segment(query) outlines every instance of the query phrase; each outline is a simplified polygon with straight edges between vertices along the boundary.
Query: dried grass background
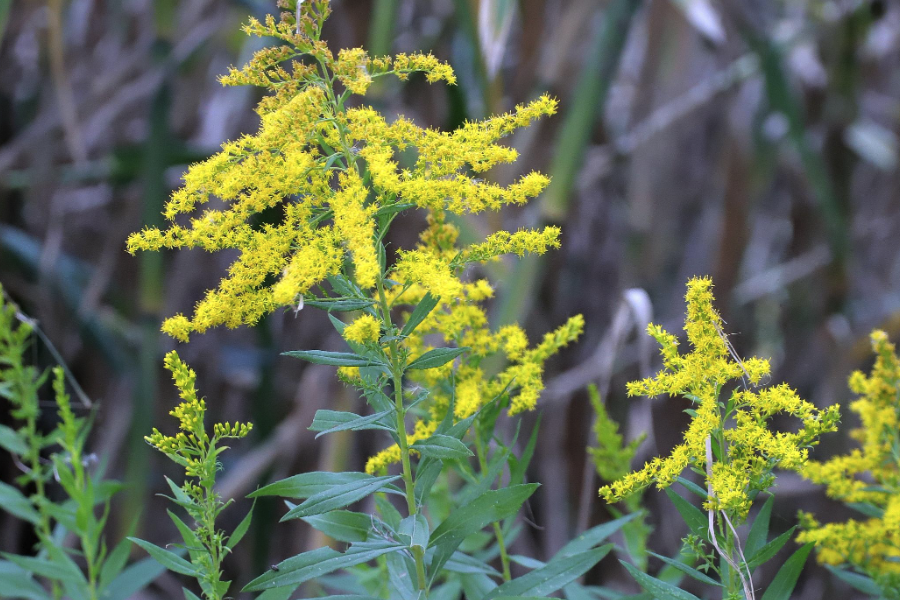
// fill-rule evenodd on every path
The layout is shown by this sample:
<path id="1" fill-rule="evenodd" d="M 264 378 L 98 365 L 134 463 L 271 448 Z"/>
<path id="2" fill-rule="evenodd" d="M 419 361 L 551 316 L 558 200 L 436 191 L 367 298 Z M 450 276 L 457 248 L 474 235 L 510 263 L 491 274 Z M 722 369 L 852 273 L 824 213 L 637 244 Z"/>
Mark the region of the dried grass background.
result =
<path id="1" fill-rule="evenodd" d="M 499 182 L 536 167 L 554 177 L 549 192 L 529 206 L 465 222 L 464 234 L 473 240 L 491 229 L 558 223 L 563 229 L 563 248 L 541 260 L 497 263 L 489 272 L 501 285 L 491 313 L 496 325 L 518 319 L 535 338 L 577 312 L 584 313 L 588 325 L 583 339 L 550 364 L 539 446 L 529 477 L 544 484 L 530 503 L 527 526 L 511 551 L 545 559 L 580 530 L 611 517 L 595 494 L 599 483 L 585 460 L 592 417 L 584 387 L 594 381 L 630 438 L 648 431 L 640 459 L 666 452 L 681 436 L 683 401 L 624 398 L 625 382 L 659 368 L 657 355 L 642 330 L 650 318 L 677 332 L 683 319 L 683 283 L 694 274 L 714 277 L 718 305 L 740 354 L 773 357 L 774 381 L 786 381 L 819 406 L 848 403 L 847 374 L 870 364 L 867 334 L 875 326 L 900 339 L 900 179 L 897 168 L 900 121 L 900 4 L 875 0 L 518 0 L 335 0 L 325 36 L 334 49 L 362 45 L 374 53 L 430 50 L 458 69 L 458 87 L 383 84 L 366 100 L 383 111 L 444 129 L 503 110 L 548 90 L 561 100 L 560 114 L 509 140 L 523 155 L 516 165 L 491 173 Z M 164 427 L 176 393 L 161 368 L 161 355 L 175 344 L 157 332 L 163 317 L 189 309 L 220 276 L 232 257 L 195 251 L 133 257 L 124 252 L 125 235 L 159 219 L 161 206 L 189 163 L 215 152 L 221 142 L 256 128 L 257 89 L 222 88 L 215 77 L 242 62 L 262 43 L 237 30 L 247 15 L 276 11 L 270 0 L 0 0 L 0 282 L 40 325 L 99 408 L 91 447 L 130 488 L 115 501 L 111 534 L 116 540 L 132 526 L 157 544 L 175 539 L 161 500 L 150 494 L 164 490 L 163 474 L 179 475 L 141 440 L 153 425 Z M 213 331 L 178 349 L 199 374 L 199 386 L 219 419 L 255 421 L 254 436 L 226 454 L 221 493 L 240 498 L 263 482 L 308 470 L 358 469 L 386 441 L 374 435 L 332 435 L 315 442 L 307 428 L 317 408 L 363 409 L 326 367 L 309 366 L 278 355 L 288 349 L 340 348 L 340 340 L 319 311 L 276 314 L 254 328 Z M 254 529 L 227 563 L 228 575 L 242 584 L 282 558 L 324 543 L 303 522 L 276 523 L 283 509 L 274 500 L 258 503 Z M 779 477 L 773 529 L 789 528 L 799 507 L 843 519 L 850 513 L 795 477 Z M 671 556 L 685 531 L 663 495 L 652 491 L 646 495 L 656 528 L 650 546 Z M 795 593 L 797 599 L 850 595 L 823 571 L 809 567 Z M 6 514 L 0 520 L 0 550 L 26 552 L 34 540 Z M 610 557 L 587 578 L 625 590 L 638 589 Z M 141 597 L 180 596 L 180 583 L 167 575 Z M 850 447 L 846 435 L 830 435 L 816 454 L 823 457 Z M 413 230 L 395 232 L 392 243 L 402 246 L 414 240 Z M 0 477 L 9 482 L 17 468 L 3 456 Z M 34 357 L 45 364 L 52 359 L 41 342 Z"/>

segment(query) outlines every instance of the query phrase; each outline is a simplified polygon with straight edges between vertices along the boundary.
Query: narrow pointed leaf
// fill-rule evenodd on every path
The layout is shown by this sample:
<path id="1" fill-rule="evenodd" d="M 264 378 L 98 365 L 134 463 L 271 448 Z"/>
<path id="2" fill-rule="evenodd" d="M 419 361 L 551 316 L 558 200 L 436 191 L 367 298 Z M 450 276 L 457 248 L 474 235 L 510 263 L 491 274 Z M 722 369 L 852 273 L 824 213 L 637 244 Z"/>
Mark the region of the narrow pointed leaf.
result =
<path id="1" fill-rule="evenodd" d="M 349 430 L 378 429 L 391 432 L 392 428 L 379 421 L 394 412 L 390 410 L 366 416 L 361 416 L 350 412 L 321 409 L 316 412 L 313 422 L 308 429 L 319 432 L 315 437 L 318 438 L 323 435 L 340 431 Z"/>
<path id="2" fill-rule="evenodd" d="M 37 524 L 40 520 L 40 516 L 31 503 L 18 489 L 0 481 L 0 507 L 14 516 L 33 524 Z"/>
<path id="3" fill-rule="evenodd" d="M 440 434 L 435 434 L 426 439 L 417 441 L 409 447 L 418 451 L 423 455 L 441 460 L 456 460 L 468 458 L 474 455 L 463 442 L 453 437 Z"/>
<path id="4" fill-rule="evenodd" d="M 756 517 L 752 525 L 744 547 L 744 555 L 751 557 L 757 553 L 766 543 L 768 536 L 771 514 L 774 502 L 774 496 L 770 496 L 764 503 Z"/>
<path id="5" fill-rule="evenodd" d="M 401 331 L 401 336 L 409 336 L 415 329 L 431 312 L 438 305 L 438 298 L 433 297 L 429 291 L 416 306 Z"/>
<path id="6" fill-rule="evenodd" d="M 336 486 L 308 497 L 304 502 L 290 510 L 280 521 L 321 514 L 347 506 L 381 489 L 390 483 L 399 479 L 400 475 L 395 476 L 371 477 Z"/>
<path id="7" fill-rule="evenodd" d="M 164 549 L 149 542 L 133 537 L 129 537 L 128 539 L 142 548 L 162 565 L 168 569 L 177 573 L 194 577 L 200 577 L 201 573 L 188 561 L 174 553 Z"/>
<path id="8" fill-rule="evenodd" d="M 692 533 L 706 539 L 708 532 L 708 515 L 679 495 L 670 488 L 666 488 L 665 492 L 673 503 Z"/>
<path id="9" fill-rule="evenodd" d="M 641 587 L 651 594 L 658 600 L 700 600 L 698 597 L 675 586 L 660 580 L 642 572 L 631 564 L 620 560 L 619 562 L 625 567 Z"/>
<path id="10" fill-rule="evenodd" d="M 233 549 L 242 539 L 248 531 L 251 524 L 253 510 L 255 507 L 255 501 L 246 515 L 228 538 L 226 545 L 229 549 Z"/>
<path id="11" fill-rule="evenodd" d="M 600 543 L 623 527 L 627 523 L 636 518 L 642 513 L 639 511 L 627 515 L 615 520 L 596 526 L 586 531 L 565 545 L 557 554 L 557 556 L 567 556 L 586 551 Z"/>
<path id="12" fill-rule="evenodd" d="M 761 600 L 790 600 L 791 596 L 801 572 L 805 565 L 807 558 L 813 547 L 811 543 L 803 546 L 793 553 L 784 563 L 763 595 Z"/>
<path id="13" fill-rule="evenodd" d="M 28 451 L 28 446 L 19 436 L 16 431 L 5 425 L 0 425 L 0 447 L 13 454 L 22 455 L 26 454 Z"/>
<path id="14" fill-rule="evenodd" d="M 584 574 L 606 556 L 613 547 L 612 543 L 599 548 L 572 555 L 560 556 L 550 561 L 544 566 L 503 584 L 486 596 L 484 600 L 489 600 L 504 596 L 545 596 L 556 591 Z"/>
<path id="15" fill-rule="evenodd" d="M 146 557 L 128 566 L 111 581 L 104 591 L 103 600 L 127 600 L 147 586 L 165 572 L 166 568 L 152 557 Z"/>
<path id="16" fill-rule="evenodd" d="M 762 547 L 761 549 L 748 559 L 747 563 L 748 567 L 751 571 L 771 559 L 787 542 L 792 536 L 796 525 L 790 529 Z"/>
<path id="17" fill-rule="evenodd" d="M 431 566 L 431 580 L 433 581 L 440 569 L 452 555 L 460 544 L 467 536 L 480 530 L 491 523 L 499 521 L 515 514 L 524 501 L 532 495 L 539 485 L 537 484 L 511 486 L 500 490 L 488 491 L 468 504 L 452 512 L 431 534 L 428 545 L 435 548 Z"/>
<path id="18" fill-rule="evenodd" d="M 364 299 L 335 299 L 331 300 L 323 299 L 315 300 L 304 300 L 304 306 L 309 306 L 329 311 L 346 312 L 360 310 L 367 308 L 373 305 L 373 301 Z"/>
<path id="19" fill-rule="evenodd" d="M 843 569 L 837 568 L 826 564 L 826 568 L 837 577 L 854 588 L 866 594 L 877 597 L 881 597 L 883 592 L 876 582 L 869 577 Z"/>
<path id="20" fill-rule="evenodd" d="M 370 479 L 370 475 L 359 472 L 310 472 L 296 475 L 267 485 L 251 493 L 248 497 L 253 498 L 264 496 L 275 496 L 299 499 L 306 498 L 339 485 L 361 480 Z"/>
<path id="21" fill-rule="evenodd" d="M 427 352 L 423 354 L 407 366 L 407 369 L 413 370 L 417 369 L 421 370 L 434 368 L 442 366 L 470 349 L 466 347 L 460 348 L 438 348 Z"/>
<path id="22" fill-rule="evenodd" d="M 343 510 L 336 510 L 323 514 L 303 517 L 302 520 L 331 538 L 343 542 L 358 542 L 367 540 L 369 530 L 372 528 L 374 519 L 371 515 Z"/>
<path id="23" fill-rule="evenodd" d="M 316 350 L 310 350 L 308 351 L 290 351 L 282 353 L 283 355 L 301 359 L 316 364 L 320 364 L 334 366 L 344 366 L 357 367 L 380 366 L 382 363 L 348 352 L 339 352 Z"/>
<path id="24" fill-rule="evenodd" d="M 283 561 L 276 566 L 277 570 L 271 570 L 250 582 L 242 591 L 251 592 L 292 585 L 297 585 L 337 570 L 364 563 L 387 553 L 402 550 L 402 546 L 387 542 L 353 544 L 344 554 L 326 547 L 301 554 Z"/>
<path id="25" fill-rule="evenodd" d="M 678 560 L 663 556 L 649 551 L 648 553 L 685 574 L 697 580 L 710 585 L 722 587 L 722 584 L 694 568 L 685 564 Z"/>

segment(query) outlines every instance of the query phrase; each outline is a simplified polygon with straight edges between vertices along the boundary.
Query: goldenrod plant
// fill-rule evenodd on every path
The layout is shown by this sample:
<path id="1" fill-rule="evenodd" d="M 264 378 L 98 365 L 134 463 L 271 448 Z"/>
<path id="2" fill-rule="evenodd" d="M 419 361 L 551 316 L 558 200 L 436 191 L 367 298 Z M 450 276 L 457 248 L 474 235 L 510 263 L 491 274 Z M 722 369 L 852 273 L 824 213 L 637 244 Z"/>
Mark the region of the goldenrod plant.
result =
<path id="1" fill-rule="evenodd" d="M 196 578 L 205 600 L 220 600 L 226 597 L 231 581 L 222 580 L 222 560 L 243 537 L 250 525 L 252 512 L 248 513 L 229 537 L 215 523 L 221 512 L 232 502 L 222 501 L 215 489 L 216 475 L 221 466 L 217 458 L 227 447 L 220 444 L 223 440 L 244 438 L 251 430 L 253 425 L 246 423 L 214 423 L 212 437 L 207 431 L 205 420 L 207 409 L 206 400 L 198 398 L 195 385 L 196 373 L 173 351 L 166 355 L 164 365 L 171 373 L 182 401 L 169 413 L 179 421 L 179 431 L 173 436 L 168 436 L 155 429 L 145 440 L 185 470 L 185 482 L 180 486 L 166 478 L 173 495 L 171 500 L 185 511 L 193 521 L 193 528 L 169 510 L 169 516 L 181 534 L 188 560 L 176 553 L 137 538 L 129 538 L 171 571 Z M 184 587 L 184 597 L 188 600 L 198 598 L 193 592 Z"/>
<path id="2" fill-rule="evenodd" d="M 626 444 L 617 423 L 610 417 L 596 385 L 591 384 L 588 388 L 589 399 L 596 415 L 593 427 L 595 445 L 587 448 L 601 482 L 611 483 L 627 475 L 631 469 L 631 463 L 640 445 L 646 438 L 646 434 L 642 434 Z M 622 529 L 623 535 L 629 555 L 641 570 L 646 570 L 648 554 L 646 547 L 647 539 L 653 529 L 646 523 L 646 514 L 641 507 L 643 493 L 637 492 L 623 499 L 625 513 L 635 515 L 635 519 L 625 524 Z M 609 508 L 615 517 L 622 518 L 624 513 L 611 504 Z"/>
<path id="3" fill-rule="evenodd" d="M 92 418 L 77 416 L 66 390 L 65 372 L 59 365 L 52 369 L 52 387 L 59 423 L 50 431 L 41 431 L 42 412 L 39 399 L 51 371 L 42 371 L 24 360 L 32 341 L 33 325 L 5 295 L 0 287 L 0 395 L 9 402 L 12 416 L 18 424 L 17 429 L 0 424 L 0 447 L 11 454 L 22 473 L 15 482 L 21 487 L 0 483 L 0 508 L 32 526 L 37 540 L 34 556 L 4 553 L 0 563 L 0 598 L 24 598 L 30 600 L 124 600 L 146 586 L 163 571 L 150 559 L 127 565 L 131 544 L 125 539 L 110 550 L 107 546 L 105 531 L 110 499 L 121 486 L 116 482 L 104 479 L 100 461 L 85 449 Z M 66 539 L 71 537 L 76 540 L 74 546 Z"/>
<path id="4" fill-rule="evenodd" d="M 809 462 L 809 450 L 823 433 L 836 430 L 840 416 L 837 404 L 821 411 L 784 384 L 762 385 L 763 379 L 769 376 L 769 361 L 759 358 L 739 359 L 723 330 L 723 321 L 713 306 L 712 283 L 708 278 L 692 278 L 687 285 L 685 330 L 691 349 L 686 354 L 679 351 L 677 338 L 656 325 L 650 325 L 647 332 L 660 343 L 663 368 L 656 376 L 628 384 L 628 395 L 656 397 L 663 394 L 689 400 L 687 412 L 692 418 L 683 440 L 667 457 L 655 458 L 641 469 L 601 488 L 600 495 L 609 503 L 621 501 L 653 484 L 659 489 L 665 489 L 690 528 L 686 544 L 707 570 L 715 572 L 719 582 L 685 564 L 677 565 L 697 580 L 724 586 L 723 598 L 755 598 L 752 574 L 755 568 L 769 559 L 790 539 L 792 530 L 766 544 L 771 498 L 764 505 L 745 540 L 740 540 L 736 528 L 745 521 L 755 498 L 775 485 L 775 468 L 802 471 Z M 788 597 L 811 548 L 807 544 L 787 561 L 764 598 Z M 642 586 L 652 593 L 673 587 L 623 562 Z M 774 430 L 769 421 L 777 414 L 792 415 L 801 421 L 795 433 Z M 678 481 L 702 498 L 702 511 L 669 488 Z M 680 476 L 688 467 L 705 481 L 705 489 Z"/>
<path id="5" fill-rule="evenodd" d="M 884 331 L 876 330 L 870 336 L 876 360 L 868 377 L 858 370 L 848 379 L 851 390 L 860 396 L 849 408 L 859 416 L 861 426 L 850 434 L 861 443 L 861 447 L 823 462 L 810 461 L 802 471 L 803 476 L 818 484 L 825 485 L 828 496 L 846 503 L 868 518 L 822 524 L 810 513 L 800 513 L 802 530 L 798 537 L 800 541 L 816 544 L 818 561 L 828 566 L 838 577 L 864 592 L 877 597 L 900 598 L 900 363 L 893 345 Z"/>
<path id="6" fill-rule="evenodd" d="M 385 431 L 389 444 L 369 460 L 363 473 L 304 473 L 260 488 L 252 497 L 281 496 L 293 501 L 283 520 L 299 518 L 349 547 L 342 552 L 326 547 L 289 558 L 245 586 L 244 591 L 289 594 L 303 583 L 343 568 L 359 575 L 358 584 L 372 598 L 460 597 L 542 596 L 573 582 L 609 552 L 611 545 L 598 545 L 619 526 L 602 528 L 572 543 L 551 560 L 514 580 L 507 545 L 517 533 L 513 517 L 538 485 L 524 483 L 526 467 L 535 447 L 536 431 L 519 457 L 513 453 L 514 438 L 502 440 L 493 427 L 504 408 L 511 417 L 535 408 L 542 390 L 544 362 L 580 335 L 584 320 L 577 315 L 534 345 L 515 324 L 491 331 L 483 303 L 494 295 L 492 286 L 468 268 L 509 254 L 542 253 L 559 246 L 560 228 L 493 233 L 480 243 L 461 247 L 450 215 L 474 214 L 524 203 L 541 192 L 550 180 L 534 172 L 505 187 L 485 180 L 482 174 L 498 164 L 514 162 L 518 153 L 500 141 L 514 131 L 556 111 L 556 101 L 544 95 L 503 115 L 465 125 L 450 133 L 423 128 L 401 116 L 392 121 L 352 98 L 364 95 L 375 78 L 391 75 L 403 80 L 418 72 L 429 82 L 456 83 L 452 67 L 425 53 L 372 58 L 362 49 L 341 50 L 335 57 L 319 36 L 330 9 L 327 0 L 282 3 L 281 19 L 251 20 L 245 32 L 275 39 L 276 45 L 259 51 L 245 68 L 232 70 L 222 81 L 227 85 L 253 84 L 272 91 L 257 107 L 262 122 L 257 133 L 223 145 L 222 152 L 192 167 L 164 211 L 171 224 L 164 230 L 149 228 L 129 238 L 130 251 L 198 247 L 209 250 L 236 249 L 241 253 L 218 288 L 209 292 L 189 316 L 178 314 L 165 321 L 163 331 L 181 341 L 215 326 L 251 324 L 279 309 L 322 308 L 347 345 L 346 351 L 298 350 L 286 354 L 313 363 L 336 366 L 341 380 L 359 390 L 371 408 L 370 415 L 320 409 L 310 427 L 321 435 L 337 431 L 371 429 Z M 414 248 L 389 248 L 389 226 L 407 213 L 427 223 Z M 345 508 L 374 494 L 378 513 L 367 516 Z M 254 214 L 275 210 L 280 216 L 273 224 L 255 225 Z M 491 372 L 485 359 L 497 355 L 505 365 Z M 226 207 L 200 209 L 215 196 Z M 169 450 L 171 442 L 151 436 L 151 442 Z M 187 224 L 175 220 L 180 214 L 194 214 Z M 402 498 L 402 512 L 387 500 Z M 498 557 L 501 571 L 489 566 Z"/>

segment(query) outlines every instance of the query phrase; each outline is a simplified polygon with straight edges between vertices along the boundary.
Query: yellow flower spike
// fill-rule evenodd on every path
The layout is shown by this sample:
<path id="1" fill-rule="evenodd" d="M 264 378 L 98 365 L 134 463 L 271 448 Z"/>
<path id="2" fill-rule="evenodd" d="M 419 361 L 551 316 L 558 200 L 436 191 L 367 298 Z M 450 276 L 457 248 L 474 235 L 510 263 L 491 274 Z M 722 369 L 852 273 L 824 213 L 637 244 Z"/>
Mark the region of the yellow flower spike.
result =
<path id="1" fill-rule="evenodd" d="M 365 314 L 358 318 L 352 323 L 344 327 L 343 336 L 347 341 L 363 344 L 374 342 L 380 338 L 381 330 L 381 323 L 376 318 L 369 314 Z"/>
<path id="2" fill-rule="evenodd" d="M 648 333 L 660 343 L 663 370 L 653 377 L 628 384 L 628 396 L 645 395 L 651 397 L 664 395 L 685 397 L 693 403 L 693 418 L 684 435 L 684 443 L 676 447 L 669 456 L 650 461 L 642 469 L 600 489 L 600 495 L 608 502 L 620 501 L 654 483 L 661 489 L 670 486 L 689 464 L 702 471 L 707 471 L 706 443 L 720 434 L 724 444 L 722 459 L 709 466 L 710 475 L 707 482 L 714 494 L 706 502 L 706 508 L 725 511 L 740 521 L 747 517 L 753 492 L 765 490 L 774 483 L 773 468 L 802 470 L 808 462 L 808 446 L 816 444 L 820 434 L 835 430 L 840 415 L 836 405 L 822 411 L 800 398 L 785 384 L 754 391 L 742 386 L 758 384 L 769 372 L 769 362 L 755 357 L 742 362 L 734 353 L 722 328 L 723 321 L 713 307 L 712 282 L 707 278 L 694 278 L 688 282 L 686 295 L 687 311 L 684 328 L 691 350 L 686 353 L 679 352 L 677 338 L 656 325 L 648 325 Z M 800 419 L 803 427 L 796 433 L 774 432 L 767 427 L 767 420 L 777 414 L 788 414 Z M 740 385 L 730 397 L 731 413 L 724 414 L 725 401 L 720 396 L 723 386 L 732 382 Z"/>
<path id="3" fill-rule="evenodd" d="M 900 440 L 896 437 L 900 420 L 900 363 L 893 345 L 883 331 L 876 330 L 871 333 L 871 343 L 876 359 L 869 375 L 854 371 L 848 381 L 850 389 L 861 397 L 850 404 L 850 408 L 860 416 L 862 426 L 851 434 L 862 446 L 823 462 L 809 461 L 800 474 L 812 482 L 825 485 L 827 496 L 850 503 L 868 503 L 881 512 L 881 516 L 863 521 L 850 520 L 842 523 L 821 524 L 808 514 L 800 521 L 803 529 L 797 541 L 816 543 L 819 563 L 839 565 L 848 563 L 874 579 L 885 589 L 900 589 L 900 458 Z"/>

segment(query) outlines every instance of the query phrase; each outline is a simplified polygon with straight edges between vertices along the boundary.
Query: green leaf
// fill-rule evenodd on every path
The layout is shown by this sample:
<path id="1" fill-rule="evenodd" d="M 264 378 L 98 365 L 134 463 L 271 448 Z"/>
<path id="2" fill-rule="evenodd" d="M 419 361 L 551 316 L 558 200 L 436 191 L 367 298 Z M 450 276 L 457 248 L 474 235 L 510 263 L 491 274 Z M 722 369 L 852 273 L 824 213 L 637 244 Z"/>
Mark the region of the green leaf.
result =
<path id="1" fill-rule="evenodd" d="M 16 488 L 0 481 L 0 506 L 10 514 L 35 525 L 40 521 L 40 515 L 34 508 L 29 500 Z"/>
<path id="2" fill-rule="evenodd" d="M 60 549 L 51 547 L 56 552 L 49 558 L 44 557 L 40 558 L 1 553 L 3 557 L 25 570 L 54 581 L 81 586 L 87 584 L 84 575 L 71 559 Z"/>
<path id="3" fill-rule="evenodd" d="M 834 575 L 841 580 L 858 590 L 869 595 L 879 597 L 883 596 L 883 592 L 877 583 L 869 577 L 843 569 L 837 568 L 826 564 L 826 568 Z"/>
<path id="4" fill-rule="evenodd" d="M 394 214 L 417 207 L 415 203 L 396 202 L 396 203 L 386 205 L 379 208 L 375 215 L 378 217 Z"/>
<path id="5" fill-rule="evenodd" d="M 287 586 L 283 587 L 270 588 L 256 597 L 256 600 L 288 600 L 298 586 Z M 325 600 L 324 598 L 317 600 Z"/>
<path id="6" fill-rule="evenodd" d="M 372 476 L 359 472 L 310 472 L 296 475 L 267 485 L 249 494 L 248 498 L 254 498 L 262 496 L 275 496 L 299 499 L 306 498 L 334 487 L 355 481 L 366 480 Z"/>
<path id="7" fill-rule="evenodd" d="M 704 513 L 670 488 L 666 488 L 665 492 L 673 503 L 684 521 L 688 526 L 692 533 L 706 540 L 708 533 L 708 515 Z"/>
<path id="8" fill-rule="evenodd" d="M 407 366 L 406 368 L 410 370 L 419 369 L 421 370 L 434 368 L 442 366 L 470 349 L 466 347 L 460 348 L 440 348 L 434 349 L 423 354 Z"/>
<path id="9" fill-rule="evenodd" d="M 374 477 L 368 476 L 363 479 L 332 487 L 309 497 L 299 505 L 295 507 L 282 517 L 281 521 L 325 513 L 351 504 L 381 489 L 388 484 L 399 479 L 401 475 L 396 476 Z"/>
<path id="10" fill-rule="evenodd" d="M 379 422 L 384 417 L 389 415 L 394 411 L 390 410 L 367 416 L 361 416 L 351 412 L 321 409 L 316 412 L 313 422 L 308 429 L 319 432 L 315 437 L 319 437 L 327 434 L 345 430 L 353 430 L 376 429 L 387 431 L 394 431 L 391 427 Z"/>
<path id="11" fill-rule="evenodd" d="M 499 578 L 503 575 L 486 562 L 459 551 L 453 553 L 445 564 L 443 568 L 448 571 L 459 573 L 482 573 Z"/>
<path id="12" fill-rule="evenodd" d="M 331 538 L 343 542 L 356 542 L 365 541 L 372 526 L 374 517 L 367 514 L 342 510 L 336 510 L 320 515 L 303 517 L 302 520 Z"/>
<path id="13" fill-rule="evenodd" d="M 174 553 L 164 549 L 149 542 L 133 537 L 128 537 L 128 539 L 142 548 L 149 553 L 152 557 L 169 570 L 181 574 L 191 576 L 197 578 L 201 577 L 201 573 L 188 561 Z"/>
<path id="14" fill-rule="evenodd" d="M 417 305 L 409 317 L 400 334 L 402 336 L 409 336 L 416 328 L 431 312 L 437 305 L 439 300 L 428 292 Z"/>
<path id="15" fill-rule="evenodd" d="M 316 350 L 311 350 L 307 351 L 290 351 L 282 353 L 282 355 L 301 359 L 316 364 L 335 366 L 368 367 L 369 366 L 384 366 L 380 362 L 360 356 L 354 353 Z"/>
<path id="16" fill-rule="evenodd" d="M 103 593 L 102 600 L 127 600 L 139 591 L 143 589 L 156 579 L 165 571 L 165 567 L 152 557 L 147 557 L 128 566 L 112 580 Z"/>
<path id="17" fill-rule="evenodd" d="M 705 501 L 708 497 L 708 492 L 701 487 L 697 484 L 681 476 L 680 476 L 675 479 L 679 483 L 689 491 L 701 498 Z"/>
<path id="18" fill-rule="evenodd" d="M 429 524 L 425 516 L 420 513 L 417 513 L 402 520 L 398 529 L 398 533 L 404 538 L 408 538 L 408 544 L 410 547 L 419 546 L 423 549 L 427 548 L 430 530 Z"/>
<path id="19" fill-rule="evenodd" d="M 183 592 L 185 599 L 186 600 L 201 600 L 198 596 L 186 588 L 183 588 Z"/>
<path id="20" fill-rule="evenodd" d="M 440 434 L 435 434 L 426 439 L 418 440 L 409 447 L 418 451 L 424 456 L 427 456 L 441 460 L 456 460 L 468 458 L 474 455 L 463 442 L 453 437 Z"/>
<path id="21" fill-rule="evenodd" d="M 615 520 L 596 526 L 586 531 L 566 544 L 557 554 L 557 556 L 568 556 L 583 552 L 595 546 L 623 527 L 627 523 L 641 515 L 643 511 L 638 511 L 627 515 Z"/>
<path id="22" fill-rule="evenodd" d="M 789 600 L 809 554 L 815 544 L 810 543 L 803 546 L 793 553 L 785 562 L 780 569 L 760 600 Z"/>
<path id="23" fill-rule="evenodd" d="M 431 582 L 436 577 L 441 568 L 456 550 L 459 545 L 467 536 L 480 530 L 491 523 L 500 521 L 516 513 L 523 502 L 532 495 L 537 488 L 538 484 L 514 485 L 503 489 L 488 491 L 468 504 L 452 512 L 432 533 L 429 540 L 429 547 L 436 548 L 432 562 Z"/>
<path id="24" fill-rule="evenodd" d="M 791 538 L 796 526 L 795 526 L 765 545 L 748 559 L 747 566 L 751 571 L 771 559 L 787 542 Z"/>
<path id="25" fill-rule="evenodd" d="M 276 570 L 271 570 L 255 579 L 244 587 L 243 592 L 252 592 L 290 585 L 297 585 L 339 569 L 367 562 L 384 554 L 400 550 L 404 547 L 391 542 L 380 542 L 354 544 L 343 554 L 326 547 L 304 553 L 288 559 L 276 565 Z"/>
<path id="26" fill-rule="evenodd" d="M 721 587 L 723 587 L 722 584 L 694 568 L 685 564 L 678 560 L 663 556 L 648 550 L 648 553 L 685 574 L 697 580 L 710 585 Z"/>
<path id="27" fill-rule="evenodd" d="M 51 600 L 51 596 L 33 579 L 31 573 L 27 570 L 9 561 L 0 561 L 0 588 L 4 597 L 15 598 L 21 598 L 27 600 Z"/>
<path id="28" fill-rule="evenodd" d="M 4 425 L 0 425 L 0 446 L 12 454 L 23 455 L 28 452 L 28 446 L 24 440 L 20 437 L 16 431 Z"/>
<path id="29" fill-rule="evenodd" d="M 658 600 L 700 600 L 697 596 L 682 590 L 675 586 L 660 580 L 642 572 L 632 565 L 621 560 L 619 562 L 623 565 L 642 588 L 649 592 Z"/>
<path id="30" fill-rule="evenodd" d="M 247 532 L 251 524 L 252 516 L 255 505 L 255 501 L 246 515 L 232 533 L 229 537 L 225 544 L 227 548 L 232 549 L 240 542 Z"/>
<path id="31" fill-rule="evenodd" d="M 539 428 L 541 421 L 542 415 L 538 415 L 528 442 L 521 456 L 510 469 L 510 484 L 513 485 L 522 483 L 527 469 L 533 456 L 536 446 Z"/>
<path id="32" fill-rule="evenodd" d="M 860 513 L 871 518 L 882 518 L 885 510 L 870 503 L 859 502 L 857 503 L 847 503 L 846 505 Z"/>
<path id="33" fill-rule="evenodd" d="M 557 556 L 544 566 L 503 584 L 486 596 L 484 600 L 507 596 L 545 596 L 561 588 L 580 577 L 606 556 L 613 547 L 612 543 L 599 548 L 572 555 Z"/>
<path id="34" fill-rule="evenodd" d="M 774 496 L 769 496 L 761 508 L 754 520 L 747 538 L 744 548 L 745 556 L 753 556 L 764 546 L 768 537 L 769 527 L 771 514 L 774 502 Z"/>
<path id="35" fill-rule="evenodd" d="M 101 590 L 105 589 L 124 569 L 130 556 L 131 544 L 127 539 L 122 539 L 106 557 L 101 568 L 97 587 Z"/>
<path id="36" fill-rule="evenodd" d="M 341 299 L 326 299 L 304 300 L 304 306 L 309 306 L 329 311 L 346 312 L 361 310 L 369 307 L 374 304 L 372 300 L 360 299 Z"/>

